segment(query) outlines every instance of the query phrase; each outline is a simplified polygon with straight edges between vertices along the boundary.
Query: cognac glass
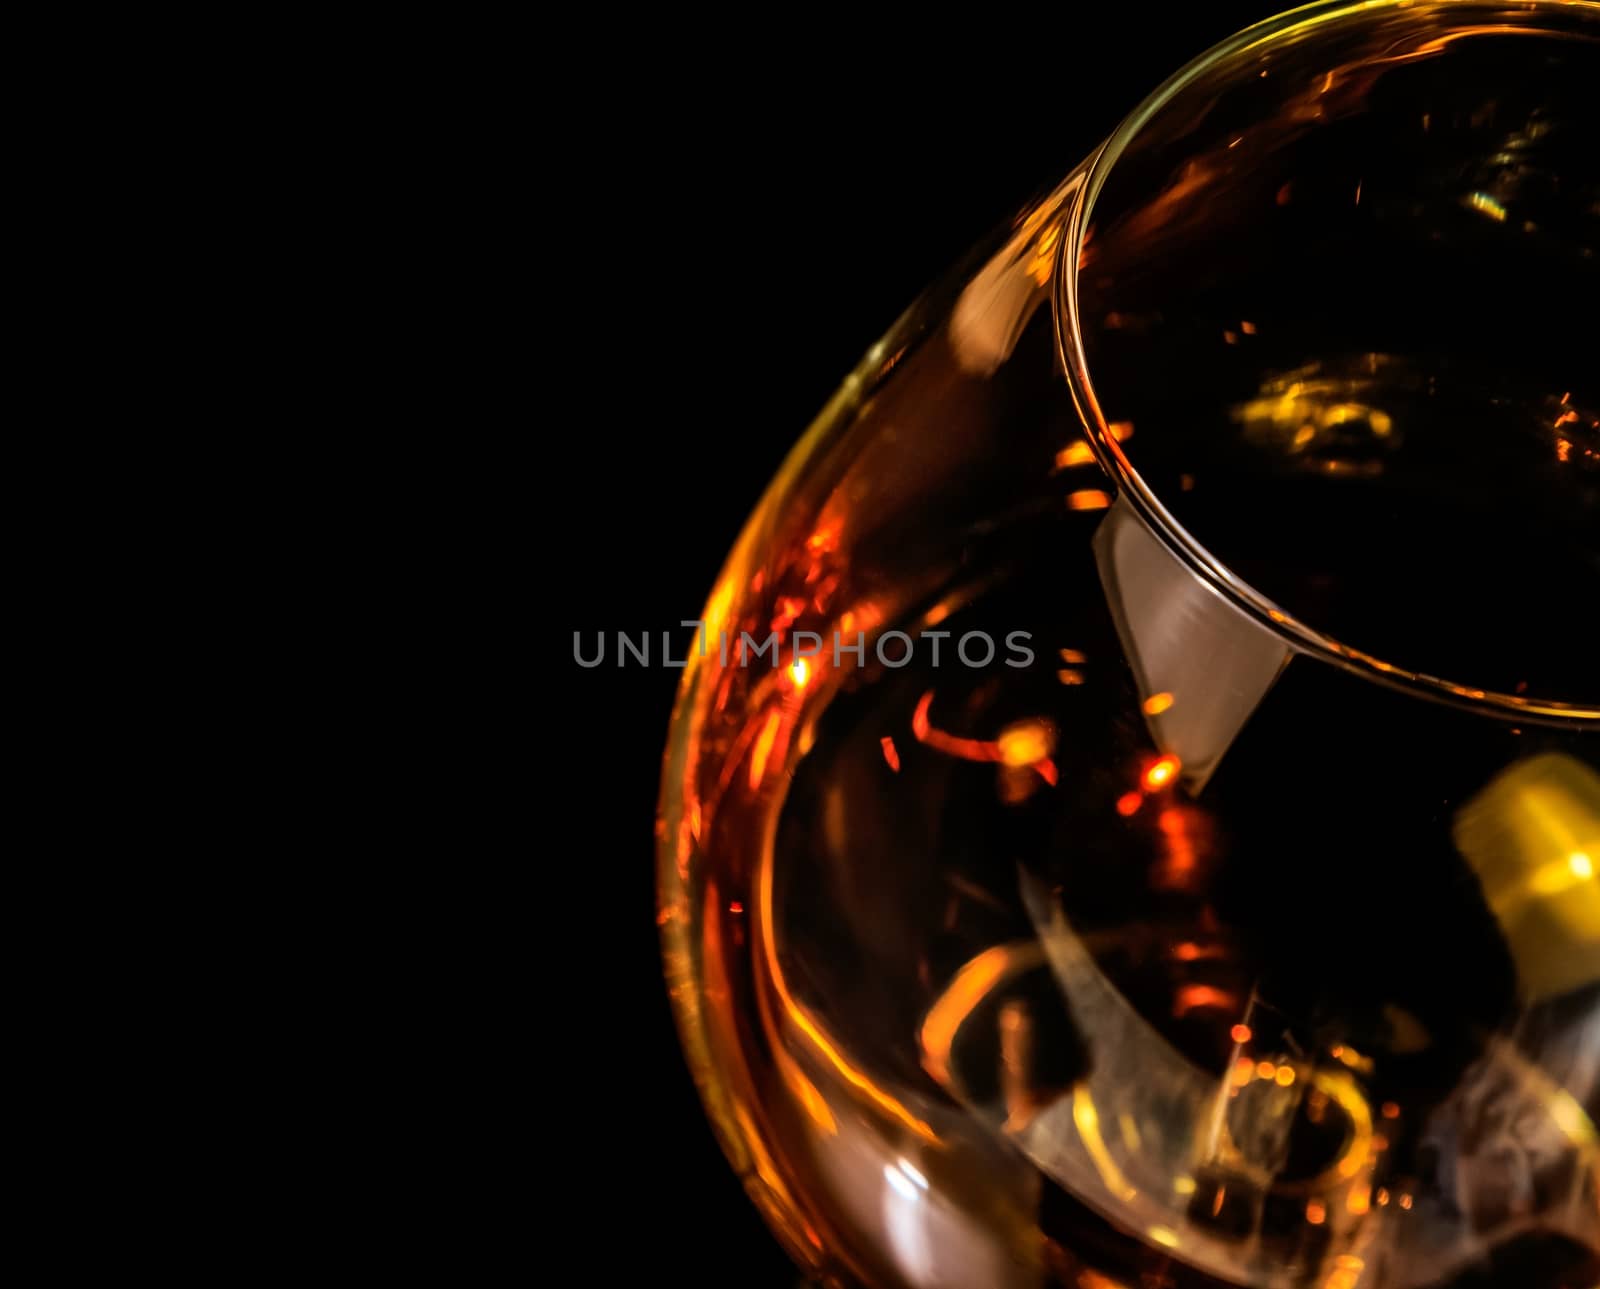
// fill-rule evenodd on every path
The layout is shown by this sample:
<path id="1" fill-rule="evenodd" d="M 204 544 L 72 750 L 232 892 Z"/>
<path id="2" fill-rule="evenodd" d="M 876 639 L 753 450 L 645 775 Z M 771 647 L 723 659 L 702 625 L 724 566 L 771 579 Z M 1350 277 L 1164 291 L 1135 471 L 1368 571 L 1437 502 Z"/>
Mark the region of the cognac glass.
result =
<path id="1" fill-rule="evenodd" d="M 752 1198 L 807 1276 L 848 1285 L 1594 1289 L 1600 1275 L 1600 458 L 1600 6 L 1584 3 L 1315 4 L 1244 31 L 1176 73 L 1089 160 L 926 294 L 870 352 L 793 451 L 748 522 L 711 594 L 671 723 L 658 824 L 660 912 L 668 987 L 708 1118 Z"/>

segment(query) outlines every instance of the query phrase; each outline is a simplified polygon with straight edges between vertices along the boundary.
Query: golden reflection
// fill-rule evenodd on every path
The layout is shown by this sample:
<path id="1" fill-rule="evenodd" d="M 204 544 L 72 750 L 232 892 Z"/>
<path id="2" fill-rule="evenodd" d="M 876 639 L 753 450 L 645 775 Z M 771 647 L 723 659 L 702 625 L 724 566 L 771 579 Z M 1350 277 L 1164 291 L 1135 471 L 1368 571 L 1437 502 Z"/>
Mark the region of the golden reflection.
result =
<path id="1" fill-rule="evenodd" d="M 1073 1120 L 1081 1140 L 1096 1170 L 1110 1193 L 1125 1202 L 1135 1199 L 1138 1193 L 1128 1182 L 1108 1150 L 1101 1135 L 1099 1115 L 1088 1086 L 1080 1082 L 1073 1091 Z"/>
<path id="2" fill-rule="evenodd" d="M 1458 811 L 1452 832 L 1455 844 L 1477 875 L 1515 961 L 1522 991 L 1531 1000 L 1559 995 L 1600 980 L 1600 885 L 1595 879 L 1593 856 L 1600 853 L 1600 774 L 1572 757 L 1550 752 L 1512 765 Z"/>
<path id="3" fill-rule="evenodd" d="M 1055 469 L 1059 470 L 1094 464 L 1095 459 L 1091 447 L 1086 440 L 1075 440 L 1055 456 Z"/>
<path id="4" fill-rule="evenodd" d="M 852 1064 L 790 993 L 785 975 L 778 958 L 773 905 L 772 865 L 770 859 L 758 866 L 755 897 L 757 906 L 756 928 L 759 950 L 765 960 L 766 973 L 784 1020 L 837 1075 L 841 1081 L 925 1142 L 936 1145 L 938 1137 L 931 1127 L 913 1114 L 897 1099 Z M 776 1032 L 775 1021 L 763 993 L 758 998 L 768 1030 Z"/>
<path id="5" fill-rule="evenodd" d="M 1001 983 L 1043 963 L 1042 949 L 1034 941 L 993 946 L 969 961 L 960 969 L 925 1016 L 920 1033 L 923 1066 L 934 1079 L 947 1088 L 951 1082 L 950 1057 L 956 1034 L 972 1011 Z"/>
<path id="6" fill-rule="evenodd" d="M 1105 491 L 1097 489 L 1081 489 L 1068 494 L 1066 501 L 1068 508 L 1075 511 L 1087 511 L 1105 509 L 1111 505 L 1111 498 Z"/>
<path id="7" fill-rule="evenodd" d="M 1167 755 L 1159 758 L 1146 769 L 1143 776 L 1144 787 L 1151 791 L 1157 791 L 1170 784 L 1179 771 L 1181 764 L 1177 756 Z"/>
<path id="8" fill-rule="evenodd" d="M 1172 693 L 1162 692 L 1153 695 L 1144 701 L 1143 708 L 1146 715 L 1158 715 L 1170 709 L 1175 701 Z"/>
<path id="9" fill-rule="evenodd" d="M 1325 473 L 1365 475 L 1382 471 L 1382 457 L 1397 440 L 1392 415 L 1369 401 L 1385 382 L 1391 385 L 1404 378 L 1393 358 L 1370 353 L 1357 364 L 1330 365 L 1316 362 L 1270 376 L 1261 383 L 1257 397 L 1234 406 L 1230 415 L 1242 427 L 1245 440 L 1299 462 L 1303 467 Z"/>

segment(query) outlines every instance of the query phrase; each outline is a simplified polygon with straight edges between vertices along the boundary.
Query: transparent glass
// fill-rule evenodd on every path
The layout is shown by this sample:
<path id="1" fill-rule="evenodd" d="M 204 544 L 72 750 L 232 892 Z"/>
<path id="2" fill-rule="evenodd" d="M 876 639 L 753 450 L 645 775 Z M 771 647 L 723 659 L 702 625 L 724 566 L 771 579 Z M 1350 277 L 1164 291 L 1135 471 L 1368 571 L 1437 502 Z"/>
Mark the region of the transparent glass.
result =
<path id="1" fill-rule="evenodd" d="M 660 917 L 668 982 L 688 1058 L 718 1137 L 756 1204 L 808 1276 L 869 1285 L 1593 1289 L 1600 1281 L 1600 683 L 1600 361 L 1592 306 L 1600 296 L 1600 7 L 1488 3 L 1313 5 L 1243 32 L 1172 77 L 1088 161 L 921 299 L 870 353 L 796 447 L 748 522 L 711 595 L 668 736 L 659 825 Z"/>

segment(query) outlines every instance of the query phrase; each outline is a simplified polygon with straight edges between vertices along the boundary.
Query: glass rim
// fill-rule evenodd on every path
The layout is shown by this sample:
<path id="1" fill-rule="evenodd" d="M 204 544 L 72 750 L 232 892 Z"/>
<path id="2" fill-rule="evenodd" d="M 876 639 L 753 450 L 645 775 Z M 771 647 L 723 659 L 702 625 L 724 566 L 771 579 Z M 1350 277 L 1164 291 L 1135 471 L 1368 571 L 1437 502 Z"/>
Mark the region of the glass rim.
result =
<path id="1" fill-rule="evenodd" d="M 1398 666 L 1342 642 L 1290 614 L 1235 573 L 1181 525 L 1131 463 L 1105 420 L 1091 379 L 1078 318 L 1078 270 L 1094 202 L 1114 164 L 1149 121 L 1202 75 L 1255 50 L 1275 47 L 1318 26 L 1358 16 L 1377 18 L 1392 12 L 1419 8 L 1414 0 L 1317 0 L 1249 26 L 1205 51 L 1168 77 L 1124 118 L 1092 158 L 1071 202 L 1053 276 L 1052 306 L 1057 347 L 1090 449 L 1103 469 L 1163 544 L 1208 586 L 1292 648 L 1389 687 L 1479 713 L 1546 724 L 1583 725 L 1600 721 L 1600 707 L 1476 688 Z M 1496 0 L 1451 0 L 1459 9 L 1510 9 L 1527 14 L 1597 7 L 1588 0 L 1519 0 L 1512 6 Z"/>

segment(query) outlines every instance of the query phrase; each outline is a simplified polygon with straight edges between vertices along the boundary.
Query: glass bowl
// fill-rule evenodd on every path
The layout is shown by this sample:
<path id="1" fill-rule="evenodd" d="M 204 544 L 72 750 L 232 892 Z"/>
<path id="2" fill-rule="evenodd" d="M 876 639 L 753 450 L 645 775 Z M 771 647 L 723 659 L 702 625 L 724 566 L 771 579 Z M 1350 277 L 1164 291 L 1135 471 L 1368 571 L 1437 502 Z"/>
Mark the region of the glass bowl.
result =
<path id="1" fill-rule="evenodd" d="M 1600 351 L 1592 309 L 1600 294 L 1600 6 L 1458 3 L 1315 4 L 1245 31 L 1175 74 L 1088 161 L 929 291 L 867 355 L 793 451 L 745 527 L 705 607 L 668 736 L 659 819 L 660 916 L 668 987 L 707 1115 L 749 1194 L 806 1274 L 825 1283 L 869 1285 L 1592 1289 L 1600 1280 L 1600 883 Z"/>

